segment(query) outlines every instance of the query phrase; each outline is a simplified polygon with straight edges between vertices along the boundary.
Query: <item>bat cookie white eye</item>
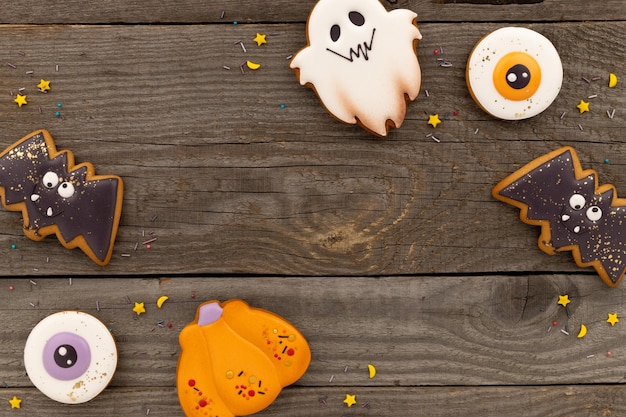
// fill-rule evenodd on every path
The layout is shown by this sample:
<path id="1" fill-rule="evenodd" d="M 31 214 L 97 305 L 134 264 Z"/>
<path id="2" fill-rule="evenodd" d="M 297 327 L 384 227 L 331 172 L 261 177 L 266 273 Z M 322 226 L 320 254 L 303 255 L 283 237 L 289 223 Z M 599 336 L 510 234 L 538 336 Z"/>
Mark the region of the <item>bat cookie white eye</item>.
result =
<path id="1" fill-rule="evenodd" d="M 582 195 L 578 194 L 574 194 L 570 197 L 569 202 L 569 204 L 572 209 L 576 210 L 580 210 L 585 206 L 586 202 L 585 198 Z"/>
<path id="2" fill-rule="evenodd" d="M 74 194 L 75 190 L 75 188 L 73 184 L 69 182 L 64 182 L 58 187 L 57 191 L 60 196 L 64 198 L 69 198 Z"/>
<path id="3" fill-rule="evenodd" d="M 599 207 L 595 206 L 591 206 L 586 212 L 586 215 L 589 220 L 594 222 L 600 220 L 602 216 L 602 211 Z"/>
<path id="4" fill-rule="evenodd" d="M 24 350 L 24 363 L 28 376 L 36 387 L 49 398 L 67 404 L 86 402 L 98 395 L 108 384 L 112 378 L 117 364 L 117 352 L 114 340 L 108 328 L 96 318 L 88 314 L 76 311 L 64 311 L 47 316 L 33 328 L 26 342 Z"/>
<path id="5" fill-rule="evenodd" d="M 55 187 L 58 185 L 59 181 L 58 175 L 53 172 L 48 172 L 42 177 L 42 182 L 45 187 L 50 189 Z"/>

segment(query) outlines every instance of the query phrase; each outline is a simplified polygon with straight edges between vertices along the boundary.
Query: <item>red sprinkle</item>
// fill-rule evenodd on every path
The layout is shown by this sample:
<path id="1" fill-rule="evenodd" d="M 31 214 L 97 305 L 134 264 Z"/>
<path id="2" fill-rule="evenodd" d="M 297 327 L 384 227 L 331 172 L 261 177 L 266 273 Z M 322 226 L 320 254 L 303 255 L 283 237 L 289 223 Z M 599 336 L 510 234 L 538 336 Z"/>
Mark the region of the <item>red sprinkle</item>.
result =
<path id="1" fill-rule="evenodd" d="M 435 55 L 438 55 L 439 53 L 439 49 L 436 49 L 433 51 Z"/>
<path id="2" fill-rule="evenodd" d="M 9 290 L 12 290 L 10 291 L 14 290 L 14 286 L 13 285 L 9 285 Z"/>
<path id="3" fill-rule="evenodd" d="M 553 321 L 552 325 L 553 323 L 553 326 L 557 326 L 558 322 L 557 324 L 557 321 Z"/>

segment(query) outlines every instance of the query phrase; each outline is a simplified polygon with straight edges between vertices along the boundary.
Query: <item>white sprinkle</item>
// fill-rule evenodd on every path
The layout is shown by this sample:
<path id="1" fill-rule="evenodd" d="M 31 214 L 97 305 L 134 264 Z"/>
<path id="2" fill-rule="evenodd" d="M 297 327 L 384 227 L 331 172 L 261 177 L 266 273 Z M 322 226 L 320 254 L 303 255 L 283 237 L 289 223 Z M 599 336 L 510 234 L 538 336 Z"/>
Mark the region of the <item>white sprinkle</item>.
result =
<path id="1" fill-rule="evenodd" d="M 591 354 L 593 355 L 589 355 L 585 358 L 589 359 L 595 357 L 595 355 Z"/>
<path id="2" fill-rule="evenodd" d="M 33 285 L 37 286 L 36 285 L 38 284 L 34 281 L 32 280 L 28 281 Z"/>
<path id="3" fill-rule="evenodd" d="M 429 97 L 429 91 L 426 89 L 424 90 L 425 92 L 426 97 Z"/>
<path id="4" fill-rule="evenodd" d="M 329 383 L 331 383 L 334 379 L 334 375 L 331 375 L 330 379 L 329 377 Z"/>
<path id="5" fill-rule="evenodd" d="M 615 114 L 616 109 L 613 109 L 611 112 L 610 119 L 613 119 Z"/>
<path id="6" fill-rule="evenodd" d="M 561 115 L 560 117 L 561 121 L 565 116 L 567 113 L 565 110 Z"/>
<path id="7" fill-rule="evenodd" d="M 228 70 L 232 69 L 228 66 L 224 65 L 223 68 L 223 69 Z"/>
<path id="8" fill-rule="evenodd" d="M 290 60 L 293 56 L 294 55 L 288 55 L 286 58 L 286 60 Z"/>
<path id="9" fill-rule="evenodd" d="M 69 284 L 71 287 L 72 283 L 72 278 L 69 278 Z"/>
<path id="10" fill-rule="evenodd" d="M 344 373 L 347 373 L 348 371 L 349 366 L 345 366 L 344 371 Z"/>
<path id="11" fill-rule="evenodd" d="M 479 128 L 476 128 L 474 132 L 475 135 L 478 134 L 479 130 Z"/>
<path id="12" fill-rule="evenodd" d="M 437 137 L 433 135 L 431 136 L 432 138 L 435 142 L 440 143 L 440 139 Z"/>
<path id="13" fill-rule="evenodd" d="M 119 256 L 124 257 L 131 257 L 131 254 L 127 253 L 123 253 Z"/>
<path id="14" fill-rule="evenodd" d="M 561 332 L 566 335 L 569 336 L 569 331 L 568 333 L 565 329 L 561 329 Z"/>
<path id="15" fill-rule="evenodd" d="M 241 47 L 244 53 L 248 52 L 247 51 L 243 43 L 244 42 L 240 42 Z"/>
<path id="16" fill-rule="evenodd" d="M 580 124 L 578 124 L 579 129 L 582 131 L 584 130 L 582 125 Z"/>
<path id="17" fill-rule="evenodd" d="M 34 73 L 34 71 L 32 70 L 30 70 L 25 72 L 27 73 L 25 74 L 29 75 Z"/>
<path id="18" fill-rule="evenodd" d="M 100 311 L 99 301 L 97 299 L 96 301 L 96 307 L 97 311 Z"/>
<path id="19" fill-rule="evenodd" d="M 588 96 L 588 99 L 591 99 L 599 97 L 597 96 L 599 95 L 596 94 Z"/>

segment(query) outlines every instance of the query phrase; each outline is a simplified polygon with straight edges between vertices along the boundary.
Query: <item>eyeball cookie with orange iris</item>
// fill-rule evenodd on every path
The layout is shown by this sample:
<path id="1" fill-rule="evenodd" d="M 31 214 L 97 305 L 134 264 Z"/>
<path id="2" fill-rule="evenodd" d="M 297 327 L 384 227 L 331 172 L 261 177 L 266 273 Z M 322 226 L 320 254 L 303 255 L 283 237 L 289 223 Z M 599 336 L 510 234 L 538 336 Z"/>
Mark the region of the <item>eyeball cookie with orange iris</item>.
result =
<path id="1" fill-rule="evenodd" d="M 469 56 L 466 72 L 466 79 L 469 91 L 476 103 L 485 111 L 495 117 L 506 120 L 519 120 L 532 117 L 542 112 L 550 106 L 557 96 L 562 85 L 563 73 L 561 60 L 553 44 L 544 36 L 530 29 L 518 27 L 505 27 L 488 34 L 477 43 Z"/>
<path id="2" fill-rule="evenodd" d="M 92 399 L 105 389 L 113 377 L 117 364 L 117 351 L 114 339 L 109 330 L 102 322 L 89 314 L 77 311 L 63 311 L 46 317 L 34 327 L 27 339 L 24 351 L 24 364 L 28 375 L 33 384 L 46 396 L 61 403 L 72 404 L 84 403 Z"/>
<path id="3" fill-rule="evenodd" d="M 187 417 L 229 417 L 249 415 L 260 411 L 270 405 L 284 387 L 297 381 L 306 371 L 310 362 L 311 354 L 307 341 L 297 329 L 281 317 L 268 311 L 249 307 L 247 303 L 240 300 L 231 300 L 226 302 L 210 301 L 203 304 L 197 309 L 196 319 L 184 328 L 179 337 L 181 352 L 177 369 L 177 387 L 180 404 Z"/>

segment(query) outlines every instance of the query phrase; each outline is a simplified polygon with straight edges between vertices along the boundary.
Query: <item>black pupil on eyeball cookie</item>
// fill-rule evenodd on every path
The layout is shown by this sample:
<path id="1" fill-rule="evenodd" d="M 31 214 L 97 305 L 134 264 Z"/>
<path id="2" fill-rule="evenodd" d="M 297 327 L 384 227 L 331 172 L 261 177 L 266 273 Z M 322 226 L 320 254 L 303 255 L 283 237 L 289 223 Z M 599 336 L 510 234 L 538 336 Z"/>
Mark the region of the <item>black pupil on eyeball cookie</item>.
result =
<path id="1" fill-rule="evenodd" d="M 351 11 L 349 14 L 349 18 L 352 23 L 357 26 L 362 26 L 365 22 L 364 16 L 360 13 L 355 11 Z"/>
<path id="2" fill-rule="evenodd" d="M 341 31 L 340 26 L 335 24 L 335 25 L 332 26 L 330 30 L 330 36 L 333 42 L 336 42 L 339 38 L 341 34 Z"/>
<path id="3" fill-rule="evenodd" d="M 531 76 L 529 71 L 527 67 L 521 64 L 517 64 L 512 67 L 507 71 L 506 76 L 506 80 L 508 85 L 512 88 L 517 90 L 525 88 L 529 84 Z"/>
<path id="4" fill-rule="evenodd" d="M 55 350 L 54 355 L 54 360 L 57 365 L 62 368 L 69 368 L 76 364 L 77 358 L 77 353 L 74 347 L 70 345 L 65 344 L 60 346 Z"/>

